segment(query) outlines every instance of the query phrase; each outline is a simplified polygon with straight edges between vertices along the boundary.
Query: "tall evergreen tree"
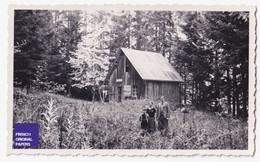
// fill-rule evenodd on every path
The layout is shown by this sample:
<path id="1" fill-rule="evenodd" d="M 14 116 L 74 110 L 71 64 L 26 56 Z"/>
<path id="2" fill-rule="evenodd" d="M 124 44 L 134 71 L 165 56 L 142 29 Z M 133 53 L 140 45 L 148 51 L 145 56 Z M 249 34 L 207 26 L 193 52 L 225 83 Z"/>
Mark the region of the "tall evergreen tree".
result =
<path id="1" fill-rule="evenodd" d="M 51 35 L 51 25 L 52 17 L 50 11 L 40 10 L 15 10 L 14 17 L 14 76 L 14 83 L 18 83 L 23 87 L 27 87 L 27 93 L 29 92 L 29 88 L 32 86 L 38 66 L 41 66 L 45 61 L 45 54 L 48 53 L 48 40 Z"/>

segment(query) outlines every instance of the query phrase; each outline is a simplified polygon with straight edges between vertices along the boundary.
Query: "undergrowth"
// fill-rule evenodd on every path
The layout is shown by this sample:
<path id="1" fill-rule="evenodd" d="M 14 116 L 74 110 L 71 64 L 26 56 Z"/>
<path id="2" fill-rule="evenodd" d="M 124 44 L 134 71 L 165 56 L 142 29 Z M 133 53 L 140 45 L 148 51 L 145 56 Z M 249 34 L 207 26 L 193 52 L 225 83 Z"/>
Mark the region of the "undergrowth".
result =
<path id="1" fill-rule="evenodd" d="M 141 135 L 142 131 L 138 120 L 144 105 L 148 102 L 145 100 L 128 100 L 121 103 L 117 103 L 113 102 L 104 104 L 96 102 L 94 103 L 65 97 L 48 93 L 37 92 L 27 95 L 18 89 L 14 89 L 14 94 L 13 123 L 39 123 L 39 144 L 38 148 L 43 149 L 247 149 L 248 145 L 248 129 L 247 122 L 229 117 L 220 117 L 212 113 L 188 107 L 189 113 L 182 113 L 179 108 L 172 107 L 171 116 L 169 123 L 169 134 L 163 137 L 159 131 L 152 134 Z"/>

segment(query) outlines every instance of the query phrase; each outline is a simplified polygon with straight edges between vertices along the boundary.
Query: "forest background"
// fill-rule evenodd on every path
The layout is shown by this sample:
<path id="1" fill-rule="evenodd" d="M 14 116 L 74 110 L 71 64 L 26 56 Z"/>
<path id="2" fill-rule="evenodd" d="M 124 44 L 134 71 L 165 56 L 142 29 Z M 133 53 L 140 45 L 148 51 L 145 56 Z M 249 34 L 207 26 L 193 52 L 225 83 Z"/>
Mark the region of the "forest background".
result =
<path id="1" fill-rule="evenodd" d="M 14 86 L 26 89 L 27 94 L 34 90 L 39 90 L 93 101 L 93 95 L 100 87 L 120 47 L 161 53 L 181 75 L 184 81 L 181 88 L 184 104 L 192 104 L 202 108 L 209 108 L 214 111 L 219 109 L 219 105 L 226 105 L 228 113 L 238 117 L 247 118 L 248 102 L 248 84 L 249 12 L 200 12 L 158 11 L 88 11 L 16 10 L 14 16 Z"/>

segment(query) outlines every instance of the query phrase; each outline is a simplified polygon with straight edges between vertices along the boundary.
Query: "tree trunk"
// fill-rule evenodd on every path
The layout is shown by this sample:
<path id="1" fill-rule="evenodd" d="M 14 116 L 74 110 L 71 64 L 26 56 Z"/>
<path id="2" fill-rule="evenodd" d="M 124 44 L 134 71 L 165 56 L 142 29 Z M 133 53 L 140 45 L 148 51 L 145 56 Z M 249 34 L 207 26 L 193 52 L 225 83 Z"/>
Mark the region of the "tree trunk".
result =
<path id="1" fill-rule="evenodd" d="M 98 90 L 101 102 L 102 103 L 104 103 L 104 100 L 101 94 L 100 87 Z"/>
<path id="2" fill-rule="evenodd" d="M 240 117 L 241 116 L 240 101 L 240 97 L 241 89 L 242 88 L 238 87 L 239 83 L 239 75 L 238 78 L 235 80 L 237 80 L 236 83 L 236 105 L 237 113 L 237 117 Z"/>
<path id="3" fill-rule="evenodd" d="M 192 97 L 191 95 L 192 99 L 190 100 L 192 100 L 192 104 L 194 104 L 194 81 L 192 79 Z"/>
<path id="4" fill-rule="evenodd" d="M 188 103 L 187 102 L 187 97 L 186 90 L 187 86 L 186 83 L 187 85 L 186 80 L 187 79 L 186 72 L 185 68 L 186 68 L 184 65 L 184 104 Z"/>
<path id="5" fill-rule="evenodd" d="M 248 79 L 246 75 L 245 76 L 243 72 L 242 75 L 242 91 L 243 89 L 242 94 L 242 111 L 243 109 L 242 114 L 243 117 L 247 117 L 248 116 L 247 107 L 247 102 L 248 104 L 247 99 L 248 87 L 248 83 L 247 79 Z"/>
<path id="6" fill-rule="evenodd" d="M 162 33 L 163 33 L 162 39 L 163 44 L 162 42 L 162 47 L 163 49 L 162 50 L 162 54 L 165 58 L 165 42 L 163 42 L 165 40 L 166 26 L 164 22 L 163 23 L 163 27 L 162 31 L 163 29 Z"/>
<path id="7" fill-rule="evenodd" d="M 92 102 L 95 102 L 95 88 L 92 87 Z"/>
<path id="8" fill-rule="evenodd" d="M 227 69 L 227 92 L 228 106 L 228 112 L 230 115 L 231 111 L 231 88 L 230 75 L 229 77 L 230 73 L 229 75 L 229 69 Z"/>
<path id="9" fill-rule="evenodd" d="M 241 115 L 240 105 L 239 96 L 239 92 L 237 88 L 236 95 L 236 105 L 237 109 L 236 107 L 237 111 L 237 117 L 240 117 Z"/>
<path id="10" fill-rule="evenodd" d="M 233 116 L 236 116 L 236 75 L 234 67 L 233 69 L 233 73 L 232 71 L 233 79 L 233 94 L 232 98 L 233 102 L 232 101 L 233 107 Z"/>
<path id="11" fill-rule="evenodd" d="M 201 97 L 201 85 L 199 81 L 198 84 L 198 105 L 199 105 L 203 104 L 200 102 L 202 102 Z"/>
<path id="12" fill-rule="evenodd" d="M 156 22 L 155 30 L 155 34 L 156 46 L 155 44 L 156 48 L 155 46 L 156 50 L 155 48 L 156 52 L 159 52 L 159 44 L 158 41 L 159 43 L 158 39 L 159 37 L 158 30 L 158 25 Z"/>
<path id="13" fill-rule="evenodd" d="M 195 81 L 195 105 L 198 106 L 198 88 L 197 81 Z"/>
<path id="14" fill-rule="evenodd" d="M 128 47 L 130 50 L 131 46 L 131 29 L 130 31 L 131 24 L 130 15 L 130 11 L 128 11 Z"/>
<path id="15" fill-rule="evenodd" d="M 247 117 L 248 116 L 247 107 L 247 99 L 246 95 L 247 97 L 247 92 L 244 90 L 242 94 L 242 100 L 243 104 L 242 102 L 243 108 L 242 107 L 243 112 L 242 115 L 243 117 Z"/>
<path id="16" fill-rule="evenodd" d="M 219 97 L 220 92 L 219 91 L 219 83 L 218 85 L 219 81 L 219 76 L 218 71 L 219 73 L 218 62 L 218 53 L 219 52 L 215 51 L 214 66 L 214 83 L 213 81 L 214 85 L 214 89 L 215 93 L 214 95 L 216 103 L 215 104 L 215 110 L 218 110 L 218 100 L 217 100 Z"/>
<path id="17" fill-rule="evenodd" d="M 141 35 L 137 34 L 136 43 L 136 48 L 137 50 L 141 50 Z M 136 17 L 137 19 L 141 19 L 140 15 L 140 11 L 136 11 Z M 137 31 L 140 31 L 141 27 L 141 24 L 139 23 L 136 28 Z"/>
<path id="18" fill-rule="evenodd" d="M 28 96 L 30 89 L 30 84 L 27 84 L 26 87 L 26 93 Z"/>

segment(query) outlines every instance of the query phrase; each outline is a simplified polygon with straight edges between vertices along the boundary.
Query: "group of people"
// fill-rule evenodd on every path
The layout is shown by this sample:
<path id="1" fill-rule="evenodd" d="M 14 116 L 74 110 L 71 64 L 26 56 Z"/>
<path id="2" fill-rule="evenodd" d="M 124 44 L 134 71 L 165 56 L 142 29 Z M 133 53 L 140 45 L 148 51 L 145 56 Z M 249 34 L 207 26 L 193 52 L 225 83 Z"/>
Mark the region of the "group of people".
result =
<path id="1" fill-rule="evenodd" d="M 142 129 L 145 131 L 149 132 L 147 133 L 152 133 L 156 131 L 157 130 L 163 132 L 167 132 L 168 130 L 168 121 L 170 117 L 170 108 L 168 102 L 166 102 L 164 96 L 162 96 L 159 102 L 155 107 L 152 101 L 149 102 L 143 110 L 143 112 L 139 119 L 140 120 L 141 128 Z"/>

